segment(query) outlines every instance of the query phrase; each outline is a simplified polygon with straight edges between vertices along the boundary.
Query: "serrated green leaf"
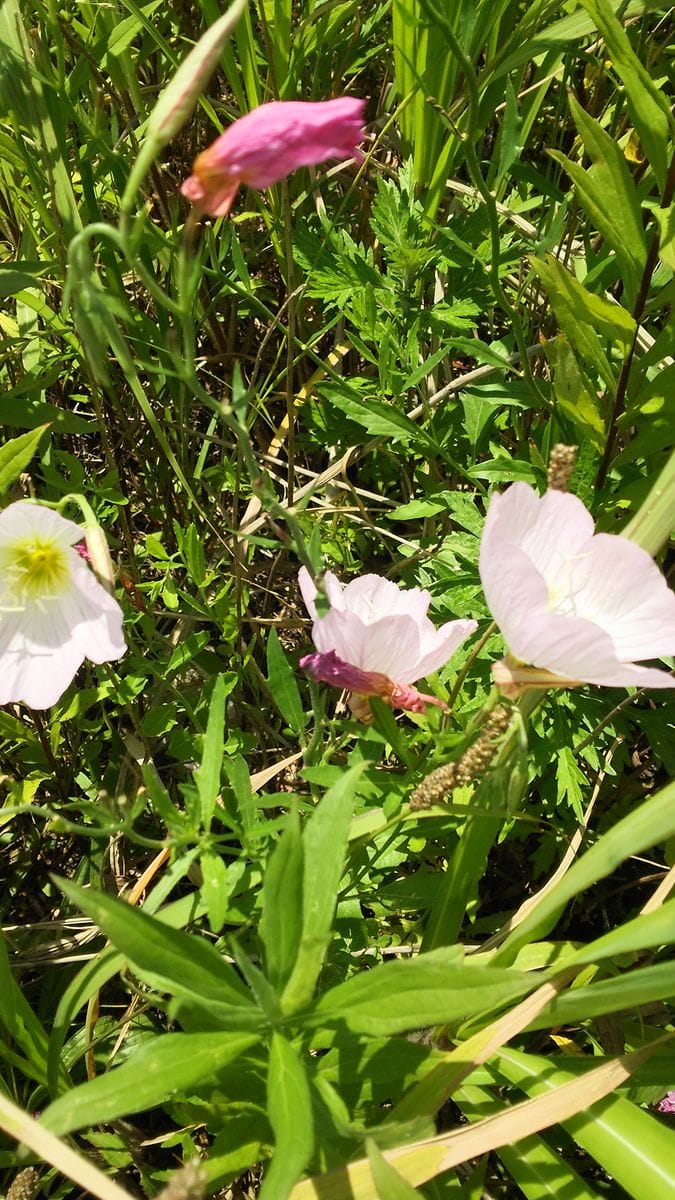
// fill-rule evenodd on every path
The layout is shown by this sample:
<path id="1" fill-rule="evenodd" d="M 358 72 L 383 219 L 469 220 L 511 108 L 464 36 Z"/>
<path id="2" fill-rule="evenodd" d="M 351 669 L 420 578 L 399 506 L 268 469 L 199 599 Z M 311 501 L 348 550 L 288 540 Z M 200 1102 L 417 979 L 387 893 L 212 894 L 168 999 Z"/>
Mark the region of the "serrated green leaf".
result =
<path id="1" fill-rule="evenodd" d="M 403 441 L 414 439 L 418 441 L 425 440 L 423 433 L 409 418 L 392 404 L 387 404 L 370 396 L 361 397 L 354 391 L 348 393 L 345 389 L 335 389 L 331 391 L 330 402 L 352 420 L 363 427 L 370 435 L 386 437 L 394 441 Z"/>

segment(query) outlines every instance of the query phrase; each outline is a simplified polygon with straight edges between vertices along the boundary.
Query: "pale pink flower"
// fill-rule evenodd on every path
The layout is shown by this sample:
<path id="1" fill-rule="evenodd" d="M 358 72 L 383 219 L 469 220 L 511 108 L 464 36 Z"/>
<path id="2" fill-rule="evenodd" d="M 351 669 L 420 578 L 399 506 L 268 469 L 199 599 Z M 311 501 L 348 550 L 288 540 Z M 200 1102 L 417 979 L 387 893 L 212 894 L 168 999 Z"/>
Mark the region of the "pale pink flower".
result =
<path id="1" fill-rule="evenodd" d="M 669 1091 L 657 1105 L 657 1111 L 664 1113 L 675 1114 L 675 1091 Z"/>
<path id="2" fill-rule="evenodd" d="M 127 648 L 121 632 L 123 614 L 117 602 L 106 592 L 82 558 L 77 547 L 84 533 L 81 527 L 53 511 L 27 501 L 17 501 L 0 513 L 0 705 L 21 701 L 35 709 L 46 709 L 60 698 L 86 657 L 97 664 L 121 657 Z"/>
<path id="3" fill-rule="evenodd" d="M 514 658 L 552 675 L 538 678 L 512 661 L 494 665 L 497 682 L 538 682 L 547 685 L 584 682 L 601 685 L 665 688 L 675 686 L 675 678 L 663 670 L 635 665 L 635 660 L 675 654 L 675 596 L 653 560 L 642 548 L 622 536 L 595 532 L 593 519 L 579 498 L 553 489 L 541 497 L 527 484 L 519 481 L 491 499 L 480 548 L 479 570 L 488 605 Z"/>
<path id="4" fill-rule="evenodd" d="M 192 173 L 182 186 L 181 192 L 199 211 L 219 218 L 229 212 L 238 188 L 242 184 L 259 189 L 267 188 L 301 166 L 319 164 L 330 158 L 360 157 L 357 147 L 364 135 L 363 122 L 364 99 L 342 97 L 322 102 L 276 101 L 260 105 L 234 122 L 194 161 Z"/>
<path id="5" fill-rule="evenodd" d="M 393 582 L 374 574 L 359 577 L 343 586 L 331 572 L 326 573 L 322 584 L 331 608 L 324 616 L 319 616 L 316 607 L 317 589 L 305 567 L 298 573 L 301 592 L 313 622 L 312 638 L 318 653 L 305 656 L 299 663 L 313 678 L 364 696 L 379 696 L 392 706 L 423 713 L 427 703 L 445 707 L 438 699 L 417 691 L 411 684 L 444 665 L 457 648 L 477 627 L 474 620 L 453 620 L 437 629 L 426 615 L 431 597 L 428 591 L 416 588 L 401 589 Z"/>

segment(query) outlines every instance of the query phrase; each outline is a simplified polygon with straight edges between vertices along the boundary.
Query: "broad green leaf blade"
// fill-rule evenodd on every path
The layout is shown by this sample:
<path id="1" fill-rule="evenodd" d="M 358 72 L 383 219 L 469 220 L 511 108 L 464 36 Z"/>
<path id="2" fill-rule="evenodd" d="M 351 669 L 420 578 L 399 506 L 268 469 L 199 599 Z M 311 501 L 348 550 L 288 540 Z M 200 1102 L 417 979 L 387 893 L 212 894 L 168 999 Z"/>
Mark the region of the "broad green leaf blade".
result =
<path id="1" fill-rule="evenodd" d="M 136 1049 L 131 1057 L 120 1066 L 63 1094 L 42 1113 L 40 1120 L 45 1127 L 59 1136 L 161 1105 L 177 1093 L 193 1089 L 205 1081 L 211 1083 L 219 1071 L 255 1044 L 258 1038 L 250 1034 L 222 1033 L 197 1034 L 172 1033 L 158 1036 Z"/>
<path id="2" fill-rule="evenodd" d="M 304 1065 L 297 1050 L 282 1034 L 275 1032 L 272 1037 L 267 1084 L 267 1103 L 269 1119 L 274 1135 L 274 1151 L 271 1163 L 265 1170 L 258 1200 L 285 1200 L 310 1160 L 314 1146 L 313 1114 L 309 1085 Z"/>
<path id="3" fill-rule="evenodd" d="M 325 795 L 304 829 L 303 836 L 303 907 L 301 939 L 293 969 L 283 993 L 281 1004 L 283 1012 L 290 1014 L 305 1006 L 311 999 L 330 938 L 339 884 L 344 868 L 356 781 L 366 765 L 359 764 L 347 772 Z"/>
<path id="4" fill-rule="evenodd" d="M 221 673 L 215 680 L 210 700 L 206 732 L 204 736 L 201 763 L 194 776 L 200 800 L 202 825 L 205 831 L 209 831 L 219 792 L 224 748 L 225 690 L 225 677 Z"/>
<path id="5" fill-rule="evenodd" d="M 675 944 L 675 898 L 663 904 L 655 911 L 639 915 L 632 920 L 627 921 L 613 930 L 581 948 L 566 961 L 565 965 L 570 966 L 579 963 L 594 963 L 607 958 L 617 959 L 623 955 L 648 948 Z"/>
<path id="6" fill-rule="evenodd" d="M 528 1200 L 600 1200 L 599 1195 L 580 1174 L 538 1134 L 521 1139 L 514 1146 L 503 1146 L 496 1152 L 515 1182 Z M 464 1115 L 473 1121 L 499 1113 L 502 1109 L 502 1102 L 496 1099 L 494 1093 L 484 1087 L 466 1085 L 459 1088 L 453 1097 Z"/>
<path id="7" fill-rule="evenodd" d="M 622 535 L 630 538 L 652 555 L 656 555 L 668 541 L 675 527 L 675 451 L 673 451 L 660 475 L 653 485 L 646 499 L 627 527 L 622 531 Z"/>
<path id="8" fill-rule="evenodd" d="M 352 1032 L 381 1036 L 401 1033 L 429 1025 L 455 1023 L 521 997 L 535 987 L 537 980 L 511 969 L 496 969 L 458 962 L 456 951 L 443 949 L 429 952 L 413 960 L 382 964 L 352 977 L 323 995 L 311 1014 L 312 1022 L 331 1025 L 344 1023 Z"/>
<path id="9" fill-rule="evenodd" d="M 52 1031 L 49 1042 L 48 1073 L 50 1094 L 54 1094 L 57 1088 L 62 1049 L 70 1026 L 79 1010 L 101 987 L 118 973 L 125 965 L 124 957 L 110 945 L 90 961 L 86 963 L 68 985 L 60 999 L 53 1021 Z M 155 919 L 174 928 L 180 928 L 201 915 L 201 911 L 193 896 L 188 895 L 164 907 Z M 152 902 L 152 895 L 146 905 Z"/>
<path id="10" fill-rule="evenodd" d="M 290 665 L 279 640 L 276 630 L 272 627 L 268 636 L 267 653 L 268 683 L 277 708 L 286 722 L 296 734 L 301 734 L 308 720 L 308 715 L 303 710 L 296 674 Z"/>
<path id="11" fill-rule="evenodd" d="M 263 885 L 262 902 L 263 911 L 260 926 L 260 931 L 265 949 L 265 962 L 267 977 L 280 994 L 289 977 L 297 957 L 302 931 L 303 874 L 303 852 L 298 813 L 293 809 L 287 816 L 285 828 L 267 863 Z"/>
<path id="12" fill-rule="evenodd" d="M 644 968 L 632 970 L 621 975 L 592 984 L 573 988 L 561 994 L 530 1024 L 529 1029 L 538 1029 L 575 1024 L 594 1017 L 627 1009 L 637 1009 L 642 1005 L 667 1000 L 675 995 L 675 963 L 667 962 Z"/>
<path id="13" fill-rule="evenodd" d="M 627 103 L 645 155 L 652 167 L 660 188 L 664 190 L 668 169 L 668 144 L 672 126 L 668 101 L 635 53 L 624 29 L 607 0 L 582 0 L 583 6 L 591 17 L 604 40 L 617 72 L 624 85 Z"/>
<path id="14" fill-rule="evenodd" d="M 192 997 L 208 1005 L 218 1018 L 240 1028 L 255 1028 L 263 1022 L 262 1014 L 252 1004 L 235 971 L 204 938 L 172 929 L 128 904 L 103 893 L 81 888 L 61 879 L 59 885 L 69 899 L 96 922 L 117 949 L 121 951 L 141 977 L 153 986 L 179 997 Z"/>
<path id="15" fill-rule="evenodd" d="M 573 347 L 590 363 L 595 366 L 606 381 L 611 381 L 613 377 L 597 336 L 618 345 L 624 358 L 632 347 L 637 328 L 635 320 L 624 308 L 590 292 L 554 256 L 548 256 L 545 261 L 534 257 L 530 260 L 533 268 L 544 283 L 561 326 Z"/>
<path id="16" fill-rule="evenodd" d="M 639 1108 L 623 1097 L 608 1096 L 563 1123 L 576 1142 L 589 1154 L 636 1200 L 653 1200 L 675 1194 L 675 1139 L 672 1131 L 650 1114 Z M 545 1057 L 508 1049 L 500 1052 L 498 1060 L 499 1073 L 522 1088 L 529 1096 L 538 1096 L 552 1091 L 578 1077 L 570 1072 L 550 1066 Z M 583 1088 L 583 1080 L 578 1080 L 579 1088 Z"/>
<path id="17" fill-rule="evenodd" d="M 492 961 L 493 965 L 512 961 L 518 950 L 528 942 L 545 935 L 552 927 L 568 901 L 614 871 L 626 859 L 668 839 L 675 833 L 675 782 L 668 785 L 605 833 L 599 840 L 540 901 L 506 939 Z"/>
<path id="18" fill-rule="evenodd" d="M 646 261 L 647 251 L 638 196 L 622 150 L 597 122 L 587 115 L 571 95 L 569 102 L 573 117 L 593 165 L 587 170 L 557 151 L 550 150 L 551 156 L 564 167 L 574 183 L 580 203 L 598 230 L 616 255 L 626 291 L 627 307 L 632 309 Z"/>
<path id="19" fill-rule="evenodd" d="M 23 472 L 33 457 L 43 435 L 50 425 L 46 424 L 5 442 L 0 448 L 0 495 L 6 493 Z"/>
<path id="20" fill-rule="evenodd" d="M 206 907 L 209 924 L 212 933 L 219 933 L 223 925 L 229 902 L 229 894 L 227 884 L 227 869 L 222 858 L 215 850 L 207 849 L 201 855 L 199 859 L 202 875 L 202 882 L 201 893 Z"/>
<path id="21" fill-rule="evenodd" d="M 422 1194 L 404 1179 L 384 1157 L 376 1143 L 369 1137 L 365 1144 L 373 1181 L 379 1200 L 420 1200 Z"/>

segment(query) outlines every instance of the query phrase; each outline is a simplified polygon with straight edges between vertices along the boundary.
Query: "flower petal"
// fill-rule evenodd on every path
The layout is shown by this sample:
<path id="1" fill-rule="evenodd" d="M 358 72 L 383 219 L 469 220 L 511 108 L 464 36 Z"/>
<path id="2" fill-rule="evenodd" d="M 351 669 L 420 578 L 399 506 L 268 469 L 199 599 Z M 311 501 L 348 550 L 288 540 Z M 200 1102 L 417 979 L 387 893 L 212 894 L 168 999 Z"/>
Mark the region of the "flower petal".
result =
<path id="1" fill-rule="evenodd" d="M 477 629 L 477 622 L 473 620 L 462 620 L 458 619 L 447 622 L 438 629 L 433 629 L 433 637 L 429 634 L 425 634 L 420 651 L 420 656 L 416 665 L 414 679 L 422 678 L 445 665 L 455 652 L 461 643 Z"/>
<path id="2" fill-rule="evenodd" d="M 385 616 L 406 614 L 419 622 L 425 620 L 431 597 L 427 590 L 415 588 L 407 589 L 401 588 L 393 581 L 375 574 L 368 574 L 354 579 L 344 587 L 344 607 L 357 615 L 366 623 L 371 623 Z"/>
<path id="3" fill-rule="evenodd" d="M 81 647 L 85 656 L 95 664 L 120 659 L 128 649 L 122 633 L 123 613 L 115 598 L 109 595 L 83 561 L 76 556 L 72 568 L 73 590 L 61 606 L 72 636 Z"/>
<path id="4" fill-rule="evenodd" d="M 318 682 L 324 682 L 332 686 L 346 689 L 365 696 L 376 695 L 386 698 L 394 689 L 393 683 L 384 674 L 363 671 L 342 660 L 332 650 L 326 653 L 309 654 L 300 659 L 299 666 Z"/>
<path id="5" fill-rule="evenodd" d="M 572 580 L 574 601 L 577 613 L 601 626 L 611 638 L 618 658 L 623 662 L 675 654 L 675 596 L 655 562 L 645 550 L 623 537 L 601 533 L 594 536 L 581 551 L 573 566 Z"/>
<path id="6" fill-rule="evenodd" d="M 0 626 L 1 637 L 0 704 L 23 702 L 33 709 L 45 709 L 56 703 L 71 682 L 84 658 L 84 651 L 69 635 L 68 627 L 57 606 L 44 611 L 35 606 L 20 613 L 3 614 Z"/>
<path id="7" fill-rule="evenodd" d="M 65 518 L 55 511 L 29 501 L 16 501 L 0 512 L 0 543 L 37 534 L 43 537 L 53 538 L 62 545 L 72 546 L 83 538 L 83 529 L 73 522 Z"/>

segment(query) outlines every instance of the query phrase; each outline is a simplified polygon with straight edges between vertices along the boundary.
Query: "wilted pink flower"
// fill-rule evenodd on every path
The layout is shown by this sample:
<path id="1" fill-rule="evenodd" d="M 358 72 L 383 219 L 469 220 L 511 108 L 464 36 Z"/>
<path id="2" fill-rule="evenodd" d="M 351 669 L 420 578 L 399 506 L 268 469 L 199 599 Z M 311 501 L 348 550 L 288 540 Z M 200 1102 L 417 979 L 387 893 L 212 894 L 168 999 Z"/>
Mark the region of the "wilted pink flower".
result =
<path id="1" fill-rule="evenodd" d="M 423 713 L 428 702 L 444 708 L 443 702 L 419 692 L 410 684 L 443 666 L 463 640 L 477 628 L 474 620 L 452 620 L 437 629 L 427 616 L 431 593 L 418 588 L 401 589 L 393 582 L 374 574 L 362 576 L 343 586 L 331 572 L 327 572 L 322 583 L 331 609 L 323 616 L 318 616 L 315 603 L 317 590 L 304 566 L 298 575 L 302 595 L 313 622 L 312 637 L 318 653 L 305 656 L 299 663 L 313 678 L 364 696 L 378 696 L 393 706 Z"/>
<path id="2" fill-rule="evenodd" d="M 194 162 L 192 175 L 183 183 L 181 191 L 200 211 L 214 217 L 227 215 L 240 184 L 260 189 L 267 188 L 301 166 L 317 164 L 329 159 L 358 156 L 358 144 L 363 138 L 364 99 L 343 97 L 322 102 L 276 101 L 260 105 L 234 122 Z"/>
<path id="3" fill-rule="evenodd" d="M 662 670 L 636 665 L 634 660 L 675 654 L 675 597 L 653 560 L 643 549 L 622 536 L 594 532 L 594 521 L 582 502 L 573 495 L 553 490 L 541 497 L 527 484 L 519 481 L 491 499 L 480 548 L 479 570 L 488 604 L 514 659 L 552 674 L 552 678 L 523 669 L 511 661 L 494 665 L 497 682 L 538 682 L 547 685 L 584 682 L 608 686 L 675 687 L 675 678 Z"/>
<path id="4" fill-rule="evenodd" d="M 75 545 L 82 539 L 82 528 L 55 512 L 27 501 L 17 501 L 0 513 L 0 704 L 22 701 L 34 709 L 44 709 L 57 702 L 86 657 L 97 664 L 121 657 L 127 649 L 121 631 L 123 615 L 118 603 L 107 593 L 80 556 Z"/>
<path id="5" fill-rule="evenodd" d="M 664 1113 L 671 1113 L 675 1114 L 675 1091 L 669 1091 L 657 1105 L 657 1111 Z"/>

